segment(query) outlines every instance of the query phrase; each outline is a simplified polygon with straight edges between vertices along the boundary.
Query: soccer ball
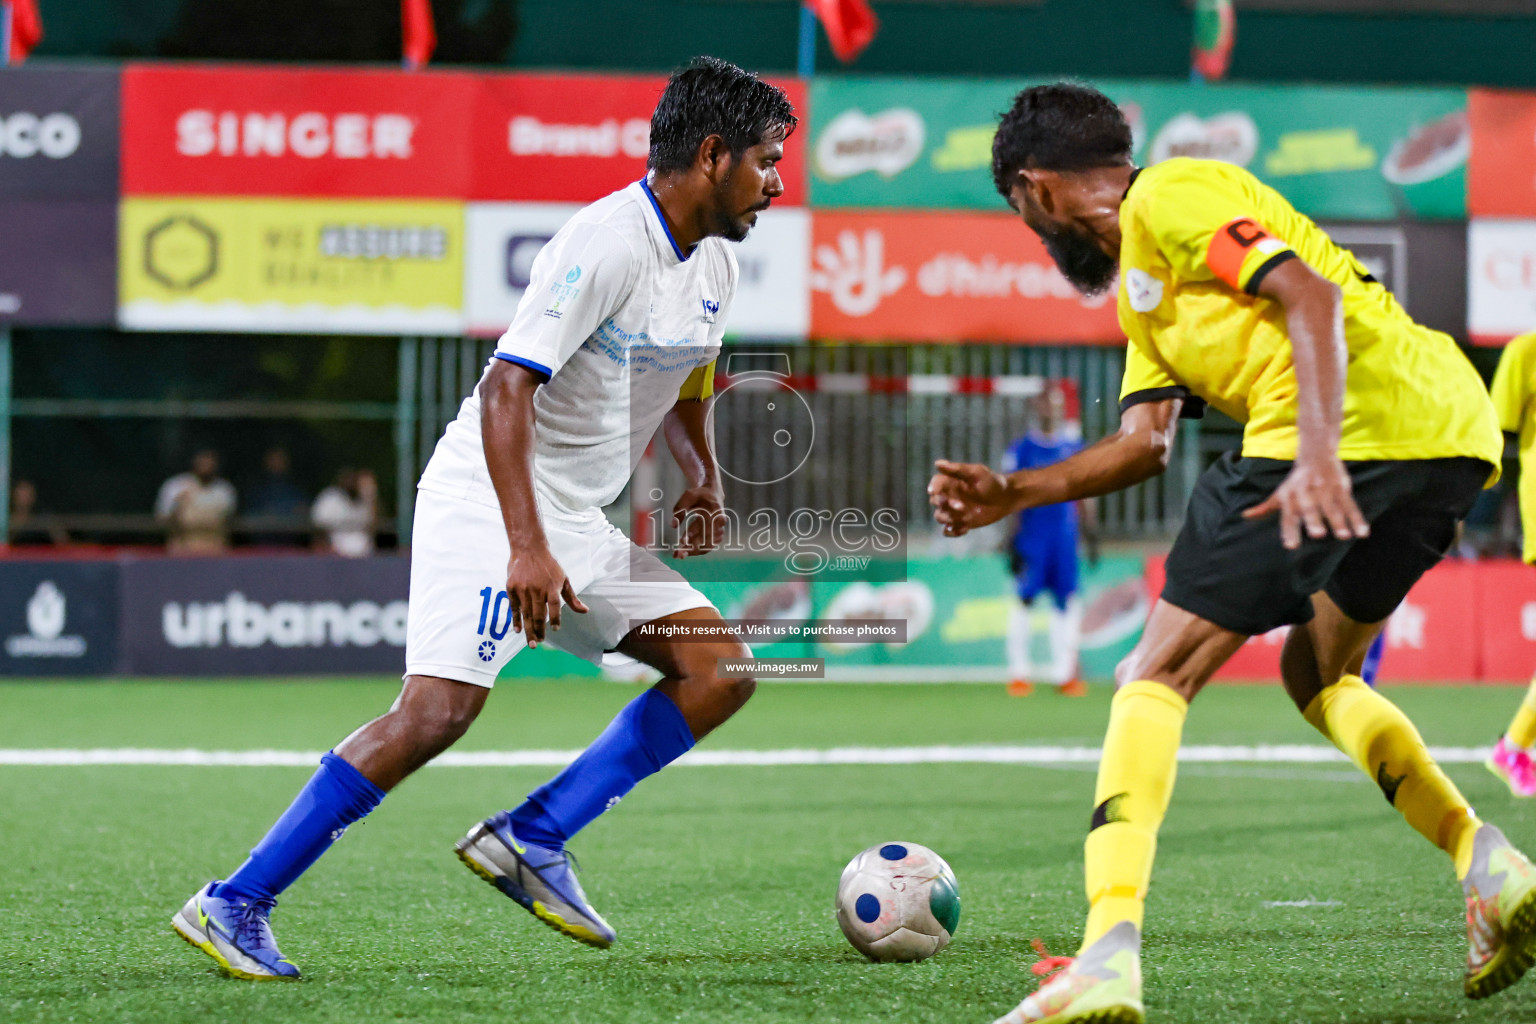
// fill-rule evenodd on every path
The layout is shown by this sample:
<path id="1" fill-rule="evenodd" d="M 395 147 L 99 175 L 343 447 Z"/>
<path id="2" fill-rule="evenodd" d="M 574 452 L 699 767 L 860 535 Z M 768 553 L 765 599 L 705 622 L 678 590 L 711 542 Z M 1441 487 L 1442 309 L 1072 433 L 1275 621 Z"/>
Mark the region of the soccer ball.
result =
<path id="1" fill-rule="evenodd" d="M 835 905 L 839 924 L 849 943 L 872 960 L 883 962 L 911 962 L 923 960 L 946 948 L 960 921 L 960 902 L 955 875 L 944 860 L 928 848 L 909 842 L 888 842 L 868 848 L 853 859 L 842 872 Z"/>

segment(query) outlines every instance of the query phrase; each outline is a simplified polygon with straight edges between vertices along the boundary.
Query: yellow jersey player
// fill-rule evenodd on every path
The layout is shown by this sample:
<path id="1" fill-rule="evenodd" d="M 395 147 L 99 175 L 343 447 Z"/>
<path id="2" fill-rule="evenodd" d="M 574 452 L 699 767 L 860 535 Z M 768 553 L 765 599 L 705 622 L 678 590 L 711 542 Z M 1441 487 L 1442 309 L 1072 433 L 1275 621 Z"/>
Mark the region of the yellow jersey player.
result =
<path id="1" fill-rule="evenodd" d="M 1536 402 L 1536 331 L 1513 339 L 1504 350 L 1492 384 L 1492 397 L 1501 428 L 1515 437 L 1520 458 L 1519 501 L 1524 538 L 1523 557 L 1527 563 L 1536 564 L 1536 409 L 1531 408 Z M 1536 681 L 1534 679 L 1506 733 L 1501 737 L 1487 763 L 1490 770 L 1508 785 L 1514 795 L 1527 798 L 1536 796 L 1536 767 L 1531 748 L 1536 742 Z"/>
<path id="2" fill-rule="evenodd" d="M 1089 912 L 1080 954 L 998 1024 L 1139 1024 L 1142 1020 L 1140 953 L 1144 906 L 1158 833 L 1171 793 L 1187 704 L 1249 636 L 1291 624 L 1281 661 L 1285 688 L 1307 720 L 1354 760 L 1414 829 L 1449 855 L 1467 898 L 1470 948 L 1464 991 L 1472 998 L 1486 997 L 1518 981 L 1536 958 L 1536 870 L 1497 828 L 1478 819 L 1402 712 L 1357 676 L 1365 650 L 1415 581 L 1440 559 L 1477 494 L 1497 473 L 1503 440 L 1483 383 L 1451 338 L 1415 323 L 1355 258 L 1244 169 L 1210 160 L 1174 159 L 1143 170 L 1132 166 L 1132 134 L 1119 108 L 1096 90 L 1062 83 L 1024 90 L 1000 122 L 992 165 L 998 189 L 1047 247 L 1060 270 L 1084 293 L 1103 292 L 1119 277 L 1118 312 L 1129 341 L 1119 431 L 1061 463 L 1004 476 L 984 466 L 939 462 L 928 492 L 938 520 L 954 536 L 1029 507 L 1102 495 L 1150 478 L 1166 468 L 1177 420 L 1211 405 L 1246 424 L 1242 450 L 1222 457 L 1201 477 L 1167 564 L 1167 582 L 1134 652 L 1120 665 L 1084 854 Z"/>

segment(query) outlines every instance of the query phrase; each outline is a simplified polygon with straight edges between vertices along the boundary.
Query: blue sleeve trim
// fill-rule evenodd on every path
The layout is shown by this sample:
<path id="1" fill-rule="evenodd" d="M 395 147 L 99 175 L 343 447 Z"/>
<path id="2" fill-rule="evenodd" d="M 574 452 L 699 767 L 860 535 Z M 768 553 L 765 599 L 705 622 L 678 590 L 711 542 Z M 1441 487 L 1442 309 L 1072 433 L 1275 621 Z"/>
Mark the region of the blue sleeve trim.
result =
<path id="1" fill-rule="evenodd" d="M 690 257 L 681 250 L 671 232 L 664 214 L 657 199 L 644 178 L 639 181 L 654 210 L 666 236 L 674 251 L 680 261 L 685 261 Z"/>
<path id="2" fill-rule="evenodd" d="M 507 353 L 498 351 L 493 353 L 493 357 L 527 368 L 543 376 L 546 383 L 552 378 L 552 371 L 547 367 L 535 361 Z"/>

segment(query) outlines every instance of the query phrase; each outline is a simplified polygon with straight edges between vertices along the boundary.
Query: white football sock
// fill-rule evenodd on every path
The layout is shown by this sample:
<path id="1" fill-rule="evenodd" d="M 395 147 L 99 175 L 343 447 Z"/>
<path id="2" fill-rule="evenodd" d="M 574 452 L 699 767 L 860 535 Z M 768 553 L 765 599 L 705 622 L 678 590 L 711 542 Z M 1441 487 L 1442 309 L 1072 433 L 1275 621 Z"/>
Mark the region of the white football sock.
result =
<path id="1" fill-rule="evenodd" d="M 1016 599 L 1011 601 L 1007 625 L 1006 648 L 1010 678 L 1014 680 L 1029 680 L 1034 672 L 1030 656 L 1032 607 Z"/>
<path id="2" fill-rule="evenodd" d="M 1068 599 L 1066 610 L 1061 610 L 1052 603 L 1049 609 L 1049 635 L 1052 659 L 1048 681 L 1057 686 L 1065 685 L 1077 676 L 1082 613 L 1080 600 L 1074 595 Z"/>

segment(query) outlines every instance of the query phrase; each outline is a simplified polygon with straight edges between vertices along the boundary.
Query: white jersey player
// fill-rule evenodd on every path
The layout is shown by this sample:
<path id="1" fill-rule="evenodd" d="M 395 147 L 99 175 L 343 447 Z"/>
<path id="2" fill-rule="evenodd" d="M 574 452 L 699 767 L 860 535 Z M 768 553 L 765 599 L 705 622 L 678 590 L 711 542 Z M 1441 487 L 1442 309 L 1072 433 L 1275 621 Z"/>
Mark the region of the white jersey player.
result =
<path id="1" fill-rule="evenodd" d="M 546 641 L 592 661 L 615 649 L 662 672 L 662 680 L 628 705 L 577 760 L 512 811 L 500 812 L 473 827 L 456 848 L 464 864 L 562 934 L 602 948 L 616 935 L 584 896 L 564 847 L 571 836 L 733 714 L 752 694 L 751 678 L 721 678 L 718 662 L 751 654 L 723 625 L 709 601 L 655 556 L 631 543 L 601 512 L 620 493 L 659 426 L 691 485 L 673 510 L 685 527 L 673 557 L 704 554 L 713 546 L 724 500 L 708 431 L 714 367 L 737 282 L 736 260 L 725 240 L 740 241 L 783 188 L 776 166 L 797 118 L 782 91 L 723 61 L 701 57 L 670 79 L 653 116 L 647 176 L 579 212 L 542 250 L 514 319 L 477 387 L 443 437 L 421 480 L 414 524 L 405 686 L 390 712 L 360 728 L 326 755 L 309 784 L 235 873 L 198 891 L 172 920 L 176 930 L 237 978 L 297 978 L 299 970 L 278 951 L 267 920 L 277 896 L 395 785 L 457 740 L 477 716 L 501 667 L 525 646 Z M 682 642 L 639 635 L 637 625 L 682 620 L 707 639 Z"/>

